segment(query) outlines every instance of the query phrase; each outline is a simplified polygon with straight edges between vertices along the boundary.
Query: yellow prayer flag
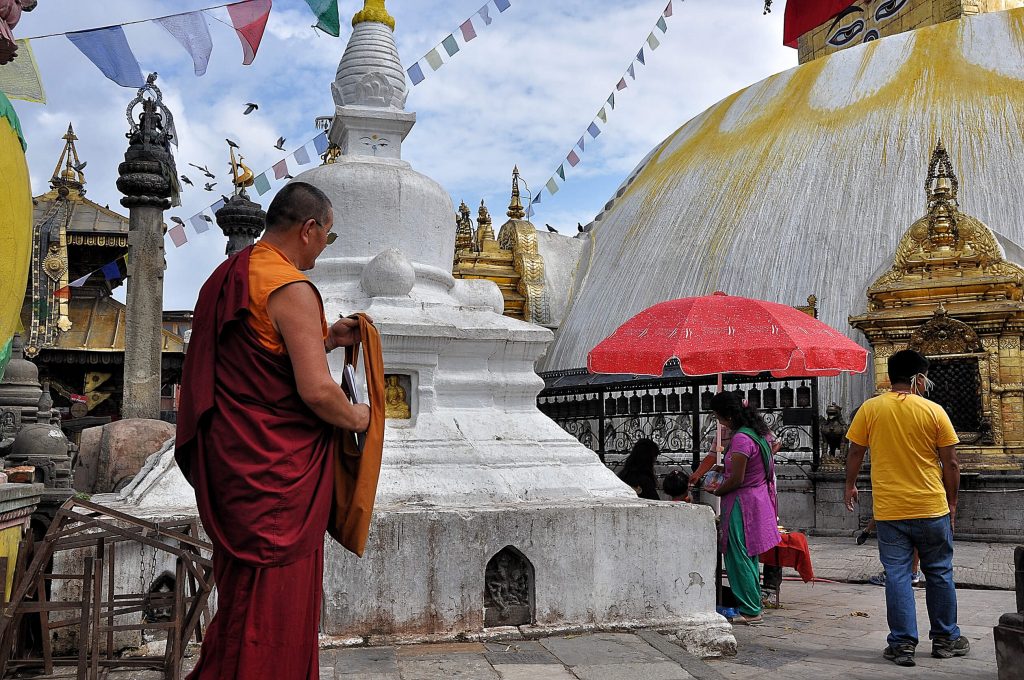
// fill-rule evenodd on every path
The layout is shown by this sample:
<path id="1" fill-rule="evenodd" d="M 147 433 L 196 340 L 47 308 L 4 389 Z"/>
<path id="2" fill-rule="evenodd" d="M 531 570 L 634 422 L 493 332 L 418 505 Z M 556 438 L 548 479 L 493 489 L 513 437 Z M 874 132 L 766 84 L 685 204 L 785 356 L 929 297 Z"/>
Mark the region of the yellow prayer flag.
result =
<path id="1" fill-rule="evenodd" d="M 4 92 L 9 98 L 44 104 L 46 103 L 46 97 L 38 67 L 29 39 L 19 39 L 17 58 L 5 65 L 0 67 L 0 91 Z"/>

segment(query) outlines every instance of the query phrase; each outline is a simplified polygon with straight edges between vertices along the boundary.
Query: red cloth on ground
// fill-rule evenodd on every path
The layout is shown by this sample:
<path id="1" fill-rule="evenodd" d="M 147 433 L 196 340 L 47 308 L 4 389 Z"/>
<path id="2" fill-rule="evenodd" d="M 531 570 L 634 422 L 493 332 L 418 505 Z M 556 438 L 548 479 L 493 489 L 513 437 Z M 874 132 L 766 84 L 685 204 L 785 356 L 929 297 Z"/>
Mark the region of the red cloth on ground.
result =
<path id="1" fill-rule="evenodd" d="M 798 532 L 782 533 L 782 540 L 778 546 L 761 554 L 759 558 L 763 564 L 771 566 L 788 567 L 796 569 L 804 582 L 809 582 L 814 579 L 814 575 L 809 548 L 805 535 Z"/>
<path id="2" fill-rule="evenodd" d="M 186 680 L 222 679 L 255 680 L 259 678 L 317 680 L 319 676 L 317 637 L 321 603 L 323 560 L 322 548 L 300 560 L 281 567 L 253 567 L 233 560 L 222 553 L 214 553 L 214 570 L 218 591 L 217 612 L 207 630 L 199 662 Z"/>
<path id="3" fill-rule="evenodd" d="M 186 478 L 195 489 L 200 518 L 213 546 L 219 609 L 204 641 L 199 665 L 191 680 L 269 678 L 276 680 L 312 680 L 318 677 L 317 636 L 322 586 L 323 543 L 333 497 L 333 428 L 317 418 L 299 397 L 289 357 L 272 353 L 261 345 L 247 322 L 249 247 L 220 265 L 203 286 L 196 306 L 192 334 L 184 366 L 176 439 L 176 458 Z"/>
<path id="4" fill-rule="evenodd" d="M 784 45 L 796 48 L 798 38 L 805 33 L 823 24 L 848 7 L 854 4 L 855 0 L 788 0 L 785 8 L 784 25 Z"/>

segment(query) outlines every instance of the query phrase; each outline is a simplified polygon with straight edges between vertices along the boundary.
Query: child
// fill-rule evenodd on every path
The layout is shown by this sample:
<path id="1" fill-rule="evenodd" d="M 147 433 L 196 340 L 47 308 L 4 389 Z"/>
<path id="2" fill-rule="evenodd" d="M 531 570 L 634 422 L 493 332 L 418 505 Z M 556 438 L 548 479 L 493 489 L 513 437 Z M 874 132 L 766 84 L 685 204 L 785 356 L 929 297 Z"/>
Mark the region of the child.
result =
<path id="1" fill-rule="evenodd" d="M 688 491 L 688 477 L 678 470 L 674 470 L 664 478 L 662 487 L 664 492 L 675 502 L 690 502 L 690 497 Z"/>

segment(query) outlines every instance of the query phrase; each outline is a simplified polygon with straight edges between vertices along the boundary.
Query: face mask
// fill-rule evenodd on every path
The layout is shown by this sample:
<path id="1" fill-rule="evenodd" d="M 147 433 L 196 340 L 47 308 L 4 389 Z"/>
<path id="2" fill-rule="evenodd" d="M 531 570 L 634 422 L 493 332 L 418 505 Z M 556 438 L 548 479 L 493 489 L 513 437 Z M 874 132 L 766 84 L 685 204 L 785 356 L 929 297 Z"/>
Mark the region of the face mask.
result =
<path id="1" fill-rule="evenodd" d="M 931 380 L 923 373 L 919 373 L 913 377 L 913 388 L 914 393 L 917 393 L 917 379 L 919 376 L 923 379 L 925 387 L 924 388 L 924 394 L 929 394 L 935 387 L 935 383 Z"/>

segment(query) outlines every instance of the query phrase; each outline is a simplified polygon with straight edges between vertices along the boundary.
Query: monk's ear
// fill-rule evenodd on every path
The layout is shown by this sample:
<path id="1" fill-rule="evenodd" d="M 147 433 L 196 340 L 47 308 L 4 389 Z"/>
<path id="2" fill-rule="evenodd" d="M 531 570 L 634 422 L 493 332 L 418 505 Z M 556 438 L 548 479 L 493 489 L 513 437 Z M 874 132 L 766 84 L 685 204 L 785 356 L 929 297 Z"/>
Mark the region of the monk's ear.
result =
<path id="1" fill-rule="evenodd" d="M 311 231 L 316 228 L 316 223 L 314 219 L 309 219 L 299 225 L 299 234 L 304 244 L 308 244 L 311 240 L 310 235 Z"/>

